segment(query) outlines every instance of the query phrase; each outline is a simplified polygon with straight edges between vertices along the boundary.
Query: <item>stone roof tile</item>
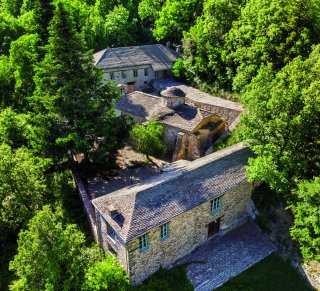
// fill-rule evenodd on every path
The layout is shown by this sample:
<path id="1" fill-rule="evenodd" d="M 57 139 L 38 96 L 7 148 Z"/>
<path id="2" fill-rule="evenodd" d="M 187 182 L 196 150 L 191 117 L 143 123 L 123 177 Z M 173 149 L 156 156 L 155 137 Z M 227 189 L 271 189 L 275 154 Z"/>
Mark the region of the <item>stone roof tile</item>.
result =
<path id="1" fill-rule="evenodd" d="M 151 229 L 169 221 L 173 218 L 221 195 L 232 190 L 241 184 L 246 182 L 245 169 L 248 159 L 252 154 L 248 148 L 243 148 L 242 143 L 204 157 L 189 163 L 181 170 L 177 170 L 156 176 L 134 186 L 124 188 L 114 192 L 93 200 L 92 202 L 95 207 L 105 218 L 112 226 L 125 242 L 127 242 L 147 232 Z M 124 218 L 122 227 L 114 221 L 108 214 L 107 206 L 111 204 L 121 213 Z"/>
<path id="2" fill-rule="evenodd" d="M 175 51 L 160 44 L 153 45 L 149 45 L 137 46 L 126 47 L 108 48 L 94 54 L 95 64 L 102 68 L 106 70 L 119 68 L 134 67 L 144 65 L 150 65 L 155 71 L 164 70 L 171 70 L 174 62 L 179 58 L 181 58 L 181 55 Z"/>

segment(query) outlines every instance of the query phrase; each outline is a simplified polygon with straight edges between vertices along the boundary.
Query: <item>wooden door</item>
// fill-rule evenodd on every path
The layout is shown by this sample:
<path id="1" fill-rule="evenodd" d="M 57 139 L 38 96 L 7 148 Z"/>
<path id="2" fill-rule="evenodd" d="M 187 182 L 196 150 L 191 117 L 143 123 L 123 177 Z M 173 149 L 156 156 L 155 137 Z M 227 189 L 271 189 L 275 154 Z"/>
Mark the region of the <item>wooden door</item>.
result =
<path id="1" fill-rule="evenodd" d="M 135 83 L 133 82 L 129 82 L 131 83 L 127 83 L 128 87 L 128 93 L 131 93 L 135 91 Z"/>
<path id="2" fill-rule="evenodd" d="M 220 225 L 220 218 L 215 221 L 214 221 L 209 224 L 208 225 L 208 237 L 210 237 L 218 233 L 219 233 Z"/>

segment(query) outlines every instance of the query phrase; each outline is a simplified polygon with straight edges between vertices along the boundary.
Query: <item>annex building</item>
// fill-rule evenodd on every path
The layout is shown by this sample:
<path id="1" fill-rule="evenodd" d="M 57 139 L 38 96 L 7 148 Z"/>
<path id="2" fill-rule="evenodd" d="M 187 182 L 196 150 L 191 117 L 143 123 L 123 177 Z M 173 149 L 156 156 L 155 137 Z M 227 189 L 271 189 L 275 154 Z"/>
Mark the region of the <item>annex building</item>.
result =
<path id="1" fill-rule="evenodd" d="M 135 284 L 139 283 L 158 270 L 161 266 L 167 267 L 199 246 L 207 240 L 214 236 L 223 234 L 246 222 L 248 217 L 247 208 L 253 188 L 252 184 L 247 181 L 245 174 L 245 167 L 252 152 L 240 143 L 231 147 L 191 162 L 183 160 L 167 165 L 164 173 L 156 175 L 139 183 L 101 196 L 91 201 L 94 208 L 95 218 L 95 230 L 97 239 L 105 251 L 115 254 L 129 275 L 131 282 Z"/>
<path id="2" fill-rule="evenodd" d="M 154 45 L 147 45 L 126 47 L 108 48 L 94 54 L 94 63 L 100 68 L 104 70 L 104 79 L 107 81 L 113 81 L 117 83 L 120 90 L 124 93 L 130 93 L 137 90 L 142 90 L 150 88 L 150 83 L 153 79 L 170 77 L 174 62 L 182 56 L 177 52 L 167 47 L 160 44 L 156 44 Z"/>

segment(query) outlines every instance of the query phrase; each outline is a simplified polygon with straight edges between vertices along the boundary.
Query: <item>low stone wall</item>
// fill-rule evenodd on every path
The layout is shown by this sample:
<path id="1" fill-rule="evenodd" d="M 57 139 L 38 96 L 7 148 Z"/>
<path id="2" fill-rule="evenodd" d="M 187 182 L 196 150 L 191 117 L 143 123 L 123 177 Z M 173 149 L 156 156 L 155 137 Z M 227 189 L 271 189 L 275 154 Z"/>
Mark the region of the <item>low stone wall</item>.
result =
<path id="1" fill-rule="evenodd" d="M 203 103 L 199 101 L 197 101 L 187 96 L 186 100 L 186 104 L 187 104 L 194 107 L 211 112 L 219 116 L 225 121 L 227 122 L 228 126 L 228 127 L 240 116 L 241 112 L 236 110 L 225 107 L 212 104 Z"/>
<path id="2" fill-rule="evenodd" d="M 96 227 L 96 222 L 95 213 L 91 202 L 90 197 L 84 186 L 83 182 L 78 173 L 74 172 L 73 173 L 73 178 L 78 190 L 81 200 L 83 204 L 84 211 L 88 219 L 89 224 L 94 238 L 97 243 L 98 241 L 98 237 Z"/>

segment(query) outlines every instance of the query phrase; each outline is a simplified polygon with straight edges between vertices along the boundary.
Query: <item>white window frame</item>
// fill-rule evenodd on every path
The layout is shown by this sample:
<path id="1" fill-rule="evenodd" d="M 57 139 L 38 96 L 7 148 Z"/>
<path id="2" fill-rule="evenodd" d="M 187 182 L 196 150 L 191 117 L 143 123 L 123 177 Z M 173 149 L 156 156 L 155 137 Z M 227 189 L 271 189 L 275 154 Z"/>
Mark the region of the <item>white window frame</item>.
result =
<path id="1" fill-rule="evenodd" d="M 133 75 L 134 77 L 138 77 L 138 70 L 136 69 L 133 70 Z"/>

